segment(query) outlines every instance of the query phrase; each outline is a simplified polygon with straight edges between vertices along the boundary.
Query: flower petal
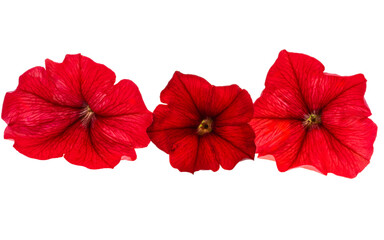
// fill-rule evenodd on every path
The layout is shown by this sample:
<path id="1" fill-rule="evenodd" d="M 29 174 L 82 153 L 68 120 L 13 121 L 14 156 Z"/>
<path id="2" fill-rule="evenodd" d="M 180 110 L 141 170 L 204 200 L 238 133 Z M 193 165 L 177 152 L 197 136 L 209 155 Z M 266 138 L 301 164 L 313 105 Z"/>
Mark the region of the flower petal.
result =
<path id="1" fill-rule="evenodd" d="M 219 169 L 219 162 L 215 153 L 214 146 L 217 137 L 211 134 L 200 137 L 195 136 L 197 135 L 189 135 L 185 136 L 182 140 L 175 144 L 175 149 L 171 152 L 170 157 L 170 162 L 172 166 L 182 172 L 188 172 L 193 173 L 200 170 L 211 170 L 215 172 Z"/>
<path id="2" fill-rule="evenodd" d="M 7 139 L 14 139 L 14 146 L 18 151 L 27 156 L 39 159 L 45 159 L 63 156 L 65 146 L 59 142 L 51 143 L 51 139 L 55 138 L 65 132 L 69 126 L 75 123 L 79 117 L 79 110 L 68 107 L 64 107 L 47 101 L 34 93 L 25 91 L 17 88 L 17 90 L 6 94 L 3 106 L 2 117 L 8 125 L 3 136 Z"/>
<path id="3" fill-rule="evenodd" d="M 227 103 L 220 108 L 216 106 L 213 106 L 213 109 L 219 109 L 219 113 L 215 119 L 215 125 L 217 126 L 236 125 L 240 125 L 246 123 L 250 121 L 253 115 L 253 107 L 252 100 L 249 94 L 246 90 L 240 90 L 235 98 L 231 99 L 231 102 Z M 223 94 L 224 97 L 228 94 Z"/>
<path id="4" fill-rule="evenodd" d="M 343 77 L 326 74 L 324 78 L 328 81 L 329 88 L 333 89 L 332 94 L 328 94 L 329 97 L 324 101 L 324 107 L 322 110 L 322 120 L 326 122 L 329 120 L 331 121 L 337 121 L 343 124 L 346 122 L 369 117 L 371 114 L 370 110 L 364 98 L 364 96 L 366 89 L 366 80 L 362 74 L 355 75 L 350 77 Z"/>
<path id="5" fill-rule="evenodd" d="M 189 118 L 193 120 L 199 120 L 203 117 L 196 103 L 196 99 L 206 98 L 209 94 L 210 90 L 212 86 L 204 79 L 195 75 L 183 74 L 179 72 L 175 72 L 172 78 L 169 82 L 165 89 L 161 93 L 160 98 L 163 103 L 167 103 L 169 107 L 178 111 L 182 114 Z"/>
<path id="6" fill-rule="evenodd" d="M 105 93 L 113 86 L 116 77 L 113 71 L 101 64 L 96 63 L 92 60 L 84 56 L 78 54 L 76 55 L 67 55 L 62 63 L 56 63 L 48 59 L 46 61 L 46 68 L 48 76 L 55 86 L 62 94 L 68 97 L 69 96 L 74 99 L 82 100 L 91 105 L 95 105 L 103 98 Z M 83 104 L 82 101 L 76 104 Z"/>
<path id="7" fill-rule="evenodd" d="M 311 165 L 315 167 L 324 174 L 331 173 L 349 178 L 353 178 L 366 167 L 369 161 L 372 151 L 364 151 L 366 152 L 359 151 L 362 147 L 358 149 L 352 148 L 342 141 L 346 139 L 340 139 L 334 134 L 325 128 L 318 128 L 309 131 L 303 143 L 302 148 L 297 158 L 290 167 L 291 168 L 304 165 Z M 375 135 L 368 140 L 363 140 L 368 135 L 361 135 L 353 139 L 363 143 L 366 141 L 368 145 L 373 143 Z M 371 132 L 367 134 L 373 133 Z M 370 150 L 372 150 L 371 146 Z"/>
<path id="8" fill-rule="evenodd" d="M 294 160 L 295 160 L 301 148 L 302 142 L 306 134 L 301 122 L 294 120 L 268 119 L 255 118 L 249 123 L 255 132 L 256 138 L 255 137 L 256 151 L 259 157 L 262 157 L 268 155 L 273 155 L 278 167 L 280 171 L 287 171 Z"/>
<path id="9" fill-rule="evenodd" d="M 231 141 L 224 137 L 218 134 L 214 134 L 215 138 L 211 141 L 211 145 L 214 150 L 215 148 L 215 155 L 216 159 L 220 164 L 222 168 L 228 170 L 232 170 L 237 164 L 239 162 L 246 159 L 254 159 L 254 153 L 255 147 L 252 142 L 246 146 L 240 146 L 236 144 L 243 141 L 241 137 L 236 141 Z M 252 144 L 253 146 L 249 146 Z"/>
<path id="10" fill-rule="evenodd" d="M 119 138 L 125 144 L 129 144 L 133 147 L 146 147 L 150 141 L 146 131 L 149 126 L 152 122 L 152 113 L 147 109 L 137 86 L 131 80 L 121 80 L 120 82 L 113 86 L 111 90 L 96 105 L 90 105 L 91 109 L 96 113 L 96 120 L 95 131 L 99 131 L 106 132 L 110 135 Z"/>
<path id="11" fill-rule="evenodd" d="M 100 129 L 96 130 L 91 127 L 86 127 L 80 122 L 78 122 L 69 129 L 65 135 L 63 135 L 61 141 L 66 143 L 66 151 L 64 157 L 69 162 L 76 165 L 84 166 L 90 169 L 113 168 L 119 163 L 123 156 L 127 156 L 134 160 L 136 159 L 136 155 L 134 149 L 128 144 L 125 142 L 112 141 L 116 139 L 107 134 L 111 132 L 102 132 Z M 95 120 L 94 124 L 98 123 Z"/>
<path id="12" fill-rule="evenodd" d="M 193 173 L 196 171 L 195 166 L 197 156 L 199 147 L 199 140 L 198 136 L 194 134 L 193 135 L 189 134 L 191 135 L 186 135 L 183 139 L 174 144 L 174 149 L 170 154 L 170 162 L 171 166 L 178 169 L 179 171 L 184 172 L 188 172 Z"/>
<path id="13" fill-rule="evenodd" d="M 179 112 L 175 110 L 171 110 L 168 105 L 158 105 L 154 111 L 153 116 L 153 122 L 151 126 L 147 129 L 148 134 L 153 143 L 160 149 L 168 154 L 174 147 L 172 146 L 187 135 L 196 133 L 196 127 L 199 123 L 199 121 L 192 120 Z"/>
<path id="14" fill-rule="evenodd" d="M 280 53 L 276 61 L 269 71 L 265 83 L 266 88 L 262 93 L 261 97 L 255 101 L 255 111 L 254 116 L 257 117 L 280 118 L 299 119 L 306 115 L 309 111 L 306 105 L 301 84 L 302 79 L 305 80 L 310 76 L 317 73 L 321 73 L 324 71 L 324 67 L 320 62 L 313 58 L 303 54 L 289 53 L 283 49 Z"/>
<path id="15" fill-rule="evenodd" d="M 254 142 L 255 136 L 254 132 L 251 127 L 247 123 L 242 125 L 234 126 L 216 126 L 214 129 L 214 134 L 231 145 L 238 151 L 242 153 L 247 158 L 254 159 L 255 152 L 256 148 Z M 220 147 L 216 149 L 221 149 Z M 219 159 L 220 161 L 223 159 Z"/>
<path id="16" fill-rule="evenodd" d="M 367 118 L 344 121 L 337 116 L 333 118 L 325 119 L 323 123 L 324 128 L 327 130 L 327 134 L 334 138 L 334 141 L 339 143 L 343 147 L 348 149 L 348 151 L 354 153 L 351 155 L 357 156 L 355 161 L 362 161 L 368 164 L 373 153 L 373 144 L 376 138 L 377 132 L 377 127 L 375 123 L 371 120 Z M 346 160 L 346 164 L 350 163 L 353 164 L 352 162 L 347 162 Z"/>

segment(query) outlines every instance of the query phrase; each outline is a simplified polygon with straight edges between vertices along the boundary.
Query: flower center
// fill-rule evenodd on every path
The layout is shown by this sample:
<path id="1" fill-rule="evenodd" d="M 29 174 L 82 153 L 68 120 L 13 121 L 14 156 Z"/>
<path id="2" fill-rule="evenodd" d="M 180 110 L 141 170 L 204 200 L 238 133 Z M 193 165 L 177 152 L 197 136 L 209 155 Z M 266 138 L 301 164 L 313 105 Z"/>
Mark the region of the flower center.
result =
<path id="1" fill-rule="evenodd" d="M 202 120 L 202 121 L 198 127 L 197 128 L 197 134 L 199 135 L 203 135 L 211 132 L 212 130 L 212 126 L 213 122 L 212 118 L 207 117 L 206 119 Z"/>
<path id="2" fill-rule="evenodd" d="M 321 118 L 319 114 L 315 113 L 310 113 L 312 114 L 306 115 L 304 122 L 303 121 L 304 126 L 308 127 L 315 126 L 321 123 Z"/>
<path id="3" fill-rule="evenodd" d="M 88 125 L 91 121 L 93 118 L 95 114 L 92 110 L 88 104 L 86 107 L 84 107 L 80 113 L 81 119 L 81 121 L 84 126 L 88 126 Z"/>

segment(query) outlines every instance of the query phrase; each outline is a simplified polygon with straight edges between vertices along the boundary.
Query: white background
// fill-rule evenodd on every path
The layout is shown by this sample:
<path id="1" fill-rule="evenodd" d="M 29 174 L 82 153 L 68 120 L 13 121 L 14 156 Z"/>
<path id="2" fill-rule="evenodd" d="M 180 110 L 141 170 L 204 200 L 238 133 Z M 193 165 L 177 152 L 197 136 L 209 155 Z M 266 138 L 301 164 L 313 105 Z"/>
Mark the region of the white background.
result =
<path id="1" fill-rule="evenodd" d="M 43 66 L 46 57 L 61 63 L 66 53 L 81 53 L 114 70 L 118 80 L 125 78 L 133 80 L 139 87 L 149 110 L 153 111 L 159 102 L 159 93 L 166 85 L 175 70 L 202 76 L 215 85 L 226 85 L 234 83 L 248 90 L 254 101 L 264 88 L 265 75 L 281 50 L 305 53 L 319 59 L 325 66 L 327 72 L 345 75 L 363 73 L 368 80 L 366 99 L 373 113 L 372 117 L 379 129 L 371 164 L 356 178 L 352 180 L 330 174 L 326 177 L 313 171 L 296 169 L 283 173 L 278 172 L 274 162 L 258 159 L 240 162 L 233 171 L 200 171 L 195 174 L 181 173 L 170 166 L 167 155 L 151 143 L 148 148 L 137 150 L 138 158 L 135 162 L 122 161 L 115 169 L 91 170 L 70 164 L 62 158 L 44 161 L 27 158 L 16 151 L 9 140 L 0 140 L 0 240 L 27 239 L 259 239 L 384 239 L 384 198 L 383 194 L 384 172 L 383 136 L 381 130 L 384 125 L 384 60 L 384 8 L 379 1 L 232 1 L 134 1 L 0 1 L 0 98 L 16 88 L 20 74 L 35 66 Z M 6 124 L 1 120 L 0 129 L 4 130 Z"/>

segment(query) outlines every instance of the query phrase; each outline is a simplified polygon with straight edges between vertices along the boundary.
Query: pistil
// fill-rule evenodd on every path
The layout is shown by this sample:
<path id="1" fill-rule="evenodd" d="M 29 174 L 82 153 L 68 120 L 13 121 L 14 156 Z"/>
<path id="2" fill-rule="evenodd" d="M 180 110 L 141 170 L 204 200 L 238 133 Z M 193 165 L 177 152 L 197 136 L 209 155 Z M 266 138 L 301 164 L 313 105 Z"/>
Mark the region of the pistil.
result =
<path id="1" fill-rule="evenodd" d="M 207 117 L 207 118 L 204 119 L 197 128 L 197 133 L 198 135 L 202 135 L 212 132 L 213 122 L 212 118 Z"/>
<path id="2" fill-rule="evenodd" d="M 83 125 L 84 126 L 88 126 L 95 114 L 92 110 L 88 104 L 87 106 L 83 108 L 83 109 L 80 113 L 81 121 Z"/>
<path id="3" fill-rule="evenodd" d="M 321 123 L 321 119 L 320 114 L 316 113 L 312 113 L 308 115 L 307 114 L 303 123 L 305 127 L 317 126 L 318 125 Z"/>

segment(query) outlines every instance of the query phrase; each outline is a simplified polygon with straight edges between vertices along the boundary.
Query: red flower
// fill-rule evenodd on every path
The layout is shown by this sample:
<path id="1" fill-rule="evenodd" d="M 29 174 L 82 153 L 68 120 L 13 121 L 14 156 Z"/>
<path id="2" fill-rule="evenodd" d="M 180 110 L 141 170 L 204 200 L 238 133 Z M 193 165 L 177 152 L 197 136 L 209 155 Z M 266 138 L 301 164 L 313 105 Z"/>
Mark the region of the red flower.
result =
<path id="1" fill-rule="evenodd" d="M 208 170 L 217 171 L 220 165 L 225 169 L 230 170 L 234 168 L 237 163 L 245 158 L 253 159 L 255 154 L 254 133 L 248 123 L 252 117 L 253 112 L 252 101 L 247 91 L 241 89 L 236 85 L 221 87 L 212 86 L 203 78 L 192 75 L 185 75 L 177 71 L 160 96 L 162 102 L 168 105 L 160 105 L 155 109 L 153 123 L 148 129 L 149 136 L 156 146 L 170 155 L 170 162 L 173 167 L 183 171 L 194 173 L 199 170 Z"/>
<path id="2" fill-rule="evenodd" d="M 62 63 L 56 63 L 47 59 L 45 63 L 47 68 L 39 67 L 32 68 L 19 77 L 19 85 L 15 91 L 6 94 L 3 107 L 2 117 L 8 126 L 5 130 L 5 138 L 15 140 L 14 146 L 18 151 L 26 156 L 43 160 L 64 156 L 71 163 L 93 169 L 104 168 L 113 168 L 123 159 L 136 160 L 136 154 L 134 148 L 148 146 L 149 140 L 145 129 L 150 125 L 152 116 L 145 106 L 137 86 L 131 80 L 122 80 L 114 86 L 115 73 L 103 65 L 95 63 L 90 58 L 79 55 L 67 55 Z"/>
<path id="3" fill-rule="evenodd" d="M 307 55 L 292 53 L 283 50 L 269 72 L 266 79 L 265 88 L 260 97 L 254 104 L 254 117 L 250 123 L 256 134 L 255 142 L 259 156 L 273 155 L 279 171 L 286 171 L 292 168 L 303 166 L 314 168 L 325 175 L 330 172 L 342 176 L 352 178 L 365 168 L 368 163 L 373 152 L 373 143 L 376 137 L 377 127 L 369 118 L 371 113 L 364 99 L 364 95 L 366 88 L 366 80 L 362 74 L 346 77 L 324 73 L 324 66 L 317 60 Z"/>

